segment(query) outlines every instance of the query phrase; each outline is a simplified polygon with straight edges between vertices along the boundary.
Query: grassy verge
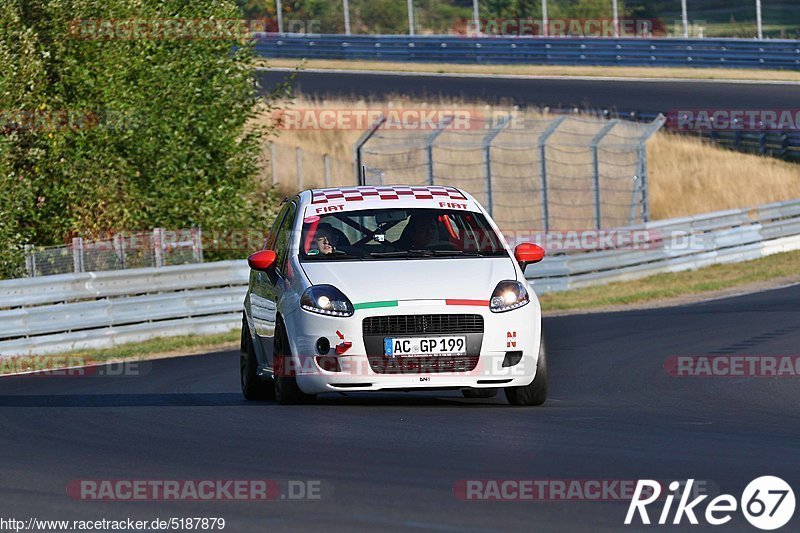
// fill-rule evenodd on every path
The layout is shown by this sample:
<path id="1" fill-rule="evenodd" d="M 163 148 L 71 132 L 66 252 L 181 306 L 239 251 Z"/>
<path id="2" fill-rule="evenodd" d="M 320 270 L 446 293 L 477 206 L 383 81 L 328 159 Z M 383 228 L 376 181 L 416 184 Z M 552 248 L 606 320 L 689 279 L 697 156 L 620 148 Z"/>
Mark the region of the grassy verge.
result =
<path id="1" fill-rule="evenodd" d="M 676 300 L 680 303 L 680 298 L 710 296 L 728 289 L 762 289 L 774 285 L 796 281 L 800 282 L 800 250 L 772 255 L 764 258 L 733 264 L 716 265 L 694 271 L 660 274 L 634 281 L 622 282 L 563 292 L 543 294 L 540 298 L 544 311 L 586 310 L 630 306 L 641 304 L 664 303 L 669 300 Z"/>
<path id="2" fill-rule="evenodd" d="M 81 350 L 55 355 L 48 361 L 49 356 L 40 356 L 0 359 L 0 375 L 25 371 L 40 370 L 54 370 L 60 367 L 81 366 L 123 361 L 143 360 L 205 353 L 221 350 L 238 350 L 240 334 L 239 329 L 227 333 L 208 335 L 198 335 L 158 338 L 138 343 L 132 343 L 101 349 Z"/>
<path id="3" fill-rule="evenodd" d="M 530 65 L 476 65 L 433 63 L 414 63 L 367 61 L 329 60 L 312 60 L 303 60 L 303 69 L 314 69 L 368 70 L 394 72 L 415 72 L 502 75 L 601 77 L 615 77 L 639 79 L 646 78 L 664 78 L 710 80 L 734 80 L 787 81 L 800 82 L 800 72 L 790 71 L 747 69 L 731 69 L 660 67 L 618 67 L 584 66 Z M 271 58 L 256 60 L 256 66 L 294 68 L 299 64 L 300 60 Z"/>

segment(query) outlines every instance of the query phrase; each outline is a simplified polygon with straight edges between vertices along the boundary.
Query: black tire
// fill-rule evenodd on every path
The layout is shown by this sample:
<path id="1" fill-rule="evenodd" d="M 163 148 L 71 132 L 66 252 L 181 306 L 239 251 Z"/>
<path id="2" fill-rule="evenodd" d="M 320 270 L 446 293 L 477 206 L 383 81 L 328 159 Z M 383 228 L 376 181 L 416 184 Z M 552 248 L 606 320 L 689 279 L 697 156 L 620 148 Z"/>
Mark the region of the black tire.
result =
<path id="1" fill-rule="evenodd" d="M 251 401 L 268 400 L 274 399 L 274 386 L 271 379 L 258 376 L 257 371 L 258 364 L 248 326 L 246 319 L 243 317 L 240 353 L 240 365 L 241 387 L 244 398 Z"/>
<path id="2" fill-rule="evenodd" d="M 537 406 L 545 403 L 547 396 L 547 367 L 546 348 L 544 338 L 542 335 L 540 346 L 536 372 L 534 380 L 528 386 L 510 387 L 506 387 L 505 390 L 506 397 L 511 405 L 520 406 Z"/>
<path id="3" fill-rule="evenodd" d="M 475 399 L 484 399 L 496 397 L 498 393 L 498 388 L 467 388 L 461 390 L 462 394 L 464 398 Z"/>
<path id="4" fill-rule="evenodd" d="M 273 364 L 274 378 L 274 395 L 279 404 L 288 405 L 310 403 L 314 401 L 315 395 L 306 394 L 299 389 L 295 377 L 289 372 L 284 371 L 284 361 L 291 356 L 287 334 L 282 321 L 278 320 L 274 338 Z"/>

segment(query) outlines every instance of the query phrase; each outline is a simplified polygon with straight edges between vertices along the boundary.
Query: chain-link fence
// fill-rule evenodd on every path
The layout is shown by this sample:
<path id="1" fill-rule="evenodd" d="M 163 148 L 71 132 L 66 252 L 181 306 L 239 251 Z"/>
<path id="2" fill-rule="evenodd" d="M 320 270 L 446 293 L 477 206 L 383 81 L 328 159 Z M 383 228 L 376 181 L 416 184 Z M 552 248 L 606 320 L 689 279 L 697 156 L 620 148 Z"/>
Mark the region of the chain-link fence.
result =
<path id="1" fill-rule="evenodd" d="M 253 26 L 271 32 L 290 34 L 378 34 L 511 36 L 520 37 L 670 37 L 717 37 L 792 39 L 800 38 L 800 11 L 795 0 L 668 0 L 585 2 L 572 0 L 525 2 L 513 9 L 502 7 L 506 3 L 487 0 L 436 2 L 377 2 L 373 0 L 335 0 L 326 2 L 273 0 L 259 0 L 248 2 L 243 11 L 247 18 L 260 18 L 267 14 L 266 24 Z"/>
<path id="2" fill-rule="evenodd" d="M 615 119 L 609 120 L 560 116 L 553 118 L 512 118 L 470 121 L 469 126 L 460 129 L 458 119 L 443 120 L 434 131 L 406 131 L 389 127 L 383 122 L 362 138 L 355 151 L 358 164 L 363 167 L 362 183 L 369 184 L 451 185 L 467 190 L 481 202 L 503 230 L 529 229 L 612 228 L 647 221 L 649 217 L 647 191 L 647 157 L 645 143 L 665 123 L 662 115 L 648 125 Z"/>
<path id="3" fill-rule="evenodd" d="M 345 186 L 352 185 L 353 159 L 322 152 L 313 148 L 298 146 L 277 142 L 272 142 L 265 146 L 263 172 L 262 178 L 265 182 L 278 187 L 287 194 L 306 189 L 315 188 Z M 346 149 L 350 151 L 349 145 Z"/>
<path id="4" fill-rule="evenodd" d="M 27 277 L 34 277 L 60 274 L 127 269 L 132 268 L 158 267 L 191 263 L 201 263 L 203 259 L 202 232 L 200 228 L 173 231 L 156 228 L 150 232 L 121 233 L 99 240 L 87 240 L 75 237 L 69 245 L 45 247 L 25 246 L 25 254 Z"/>

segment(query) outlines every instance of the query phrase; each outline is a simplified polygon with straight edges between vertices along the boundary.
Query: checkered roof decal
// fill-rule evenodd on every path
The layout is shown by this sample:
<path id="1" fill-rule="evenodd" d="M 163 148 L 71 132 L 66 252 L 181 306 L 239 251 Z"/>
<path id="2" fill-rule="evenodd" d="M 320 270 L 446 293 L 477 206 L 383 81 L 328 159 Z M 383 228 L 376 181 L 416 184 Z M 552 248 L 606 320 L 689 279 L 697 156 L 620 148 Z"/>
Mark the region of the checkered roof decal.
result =
<path id="1" fill-rule="evenodd" d="M 412 198 L 420 200 L 430 200 L 439 198 L 445 200 L 466 200 L 465 196 L 455 188 L 444 186 L 359 186 L 358 187 L 323 189 L 312 190 L 312 204 L 322 204 L 330 202 L 376 200 L 397 200 L 403 198 Z"/>

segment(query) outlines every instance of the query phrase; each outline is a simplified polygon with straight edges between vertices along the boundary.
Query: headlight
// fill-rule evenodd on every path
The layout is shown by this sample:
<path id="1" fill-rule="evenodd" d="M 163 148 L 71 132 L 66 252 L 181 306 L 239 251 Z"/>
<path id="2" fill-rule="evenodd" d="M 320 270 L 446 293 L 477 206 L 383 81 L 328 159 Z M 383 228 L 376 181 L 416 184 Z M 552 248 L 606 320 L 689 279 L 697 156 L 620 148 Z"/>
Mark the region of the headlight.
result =
<path id="1" fill-rule="evenodd" d="M 315 285 L 308 288 L 303 294 L 300 300 L 301 308 L 308 311 L 325 315 L 341 317 L 348 317 L 354 315 L 354 309 L 352 304 L 349 300 L 340 290 L 333 286 L 329 285 Z"/>
<path id="2" fill-rule="evenodd" d="M 490 310 L 497 313 L 512 310 L 526 305 L 529 301 L 529 295 L 524 285 L 517 281 L 500 281 L 494 291 L 490 301 Z"/>

